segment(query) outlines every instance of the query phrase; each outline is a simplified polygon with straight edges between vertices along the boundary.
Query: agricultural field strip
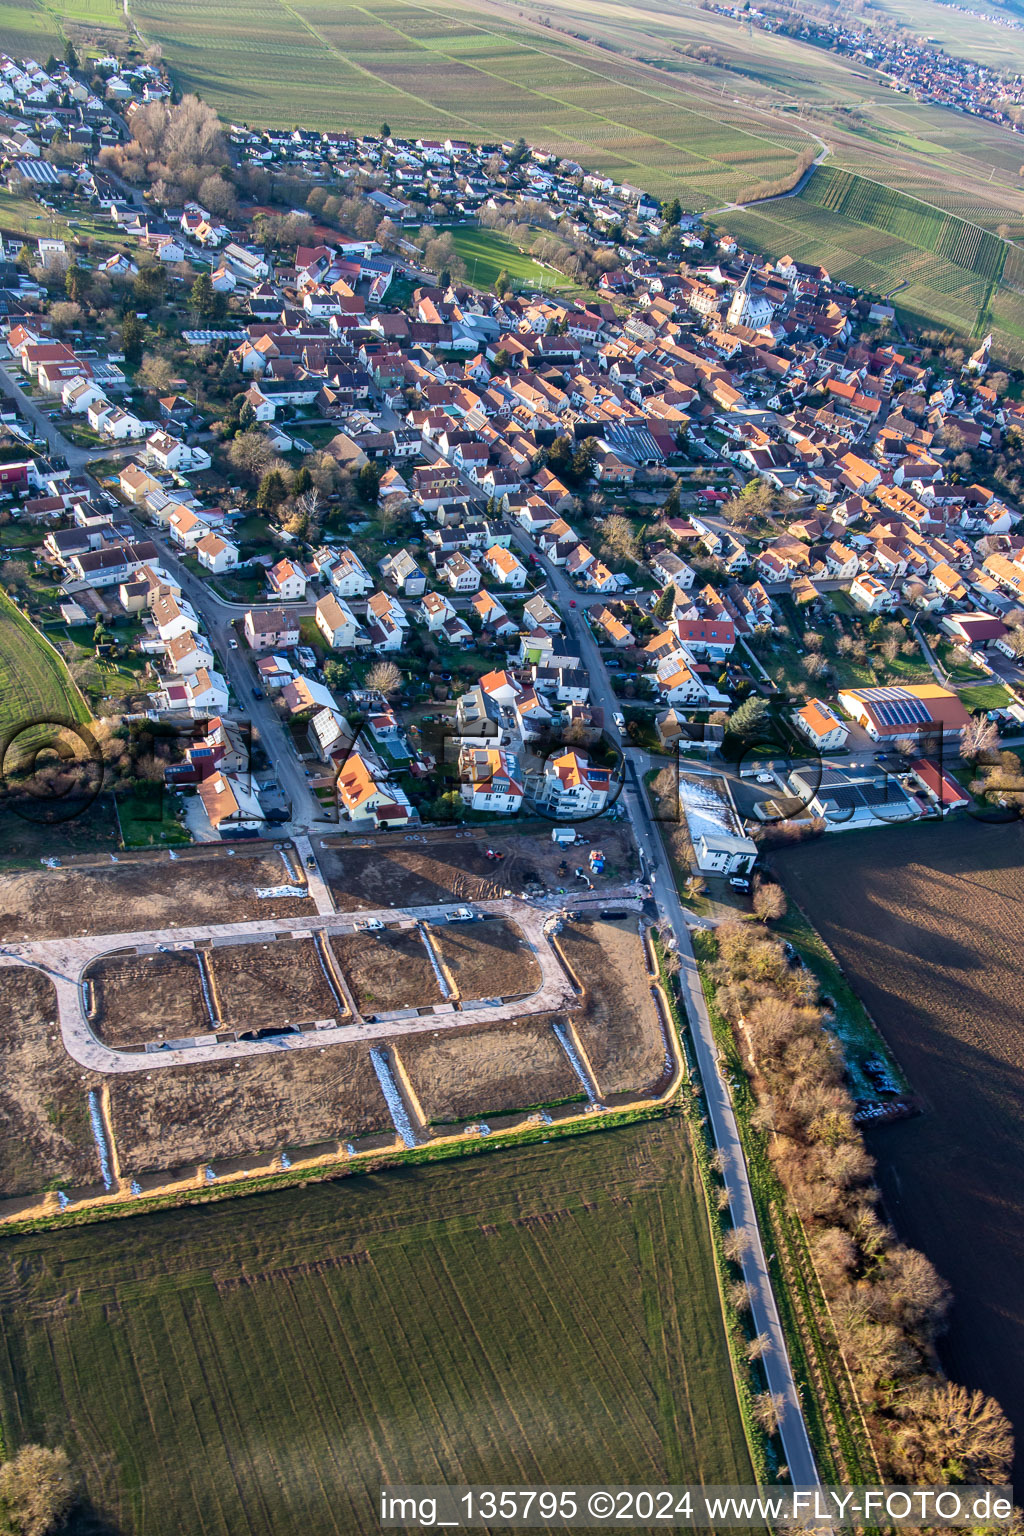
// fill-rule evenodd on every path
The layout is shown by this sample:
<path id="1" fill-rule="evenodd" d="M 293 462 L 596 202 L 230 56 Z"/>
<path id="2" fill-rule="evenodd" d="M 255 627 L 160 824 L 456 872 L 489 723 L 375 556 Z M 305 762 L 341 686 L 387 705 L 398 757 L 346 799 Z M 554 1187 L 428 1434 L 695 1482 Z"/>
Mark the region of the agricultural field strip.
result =
<path id="1" fill-rule="evenodd" d="M 722 122 L 710 112 L 682 105 L 670 96 L 636 84 L 631 81 L 625 81 L 629 90 L 674 107 L 678 111 L 706 121 L 720 131 Z M 527 47 L 517 43 L 521 51 L 532 52 L 554 59 L 560 64 L 570 63 L 573 69 L 593 76 L 604 85 L 608 82 L 600 70 L 532 44 Z M 466 60 L 437 46 L 436 40 L 430 39 L 428 51 L 438 53 L 449 61 L 478 71 L 499 80 L 504 84 L 510 83 L 505 76 L 494 71 L 484 70 L 481 65 Z M 531 92 L 557 102 L 559 106 L 570 106 L 575 110 L 582 110 L 627 132 L 635 131 L 632 124 L 620 122 L 601 113 L 593 112 L 553 94 L 542 92 L 531 86 Z M 768 142 L 786 150 L 791 147 L 781 141 L 792 134 L 779 129 L 780 138 L 775 140 L 770 133 L 758 133 L 738 125 L 730 125 L 731 130 L 761 142 Z M 464 28 L 491 38 L 498 44 L 507 45 L 508 38 L 466 17 L 463 21 Z M 424 46 L 423 41 L 405 32 L 392 21 L 380 22 L 418 47 Z M 441 13 L 414 0 L 406 0 L 410 8 L 441 18 Z M 693 154 L 697 159 L 706 160 L 708 156 L 687 150 L 675 141 L 661 137 L 659 141 L 674 149 L 683 148 L 685 153 Z M 360 8 L 371 22 L 379 22 L 370 11 Z M 659 136 L 648 132 L 646 136 L 658 140 Z M 727 162 L 717 162 L 732 170 Z M 815 137 L 808 132 L 808 139 Z M 287 0 L 278 0 L 284 5 Z"/>
<path id="2" fill-rule="evenodd" d="M 304 1530 L 360 1536 L 374 1527 L 374 1489 L 416 1465 L 439 1481 L 477 1481 L 497 1465 L 525 1483 L 555 1481 L 569 1451 L 574 1476 L 628 1478 L 631 1469 L 659 1481 L 749 1482 L 751 1474 L 727 1356 L 704 1211 L 683 1126 L 672 1123 L 615 1131 L 532 1157 L 511 1150 L 496 1170 L 466 1163 L 457 1185 L 418 1169 L 414 1186 L 400 1174 L 311 1188 L 301 1202 L 273 1196 L 217 1223 L 155 1219 L 143 1244 L 108 1226 L 98 1248 L 94 1233 L 30 1237 L 3 1274 L 0 1367 L 5 1430 L 12 1441 L 39 1438 L 38 1425 L 57 1410 L 72 1427 L 72 1454 L 117 1525 L 158 1535 L 199 1527 L 211 1532 Z"/>
<path id="3" fill-rule="evenodd" d="M 89 721 L 90 713 L 64 662 L 47 638 L 18 610 L 5 593 L 0 592 L 0 734 L 5 735 L 23 723 L 36 719 L 67 718 L 83 723 Z"/>
<path id="4" fill-rule="evenodd" d="M 342 914 L 109 935 L 30 941 L 7 945 L 0 954 L 0 965 L 30 964 L 46 972 L 55 986 L 62 1037 L 67 1053 L 84 1067 L 105 1073 L 150 1072 L 164 1066 L 191 1065 L 279 1051 L 282 1045 L 270 1040 L 219 1043 L 175 1050 L 168 1054 L 114 1051 L 98 1042 L 84 1014 L 81 983 L 86 966 L 102 955 L 121 950 L 164 944 L 173 945 L 234 936 L 240 941 L 272 939 L 279 931 L 358 933 L 369 917 L 413 927 L 418 921 L 443 920 L 449 905 L 359 913 L 358 919 L 346 921 Z M 572 1006 L 576 999 L 559 961 L 541 930 L 549 912 L 509 900 L 477 902 L 478 906 L 508 919 L 524 934 L 541 970 L 541 987 L 530 996 L 494 1006 L 367 1024 L 357 1019 L 329 1028 L 289 1037 L 287 1049 L 300 1049 L 356 1039 L 384 1038 L 406 1033 L 495 1022 Z M 623 904 L 639 908 L 637 898 L 615 897 Z"/>
<path id="5" fill-rule="evenodd" d="M 730 179 L 752 173 L 734 162 L 744 159 L 741 154 L 726 154 L 724 159 L 698 142 L 690 149 L 685 132 L 674 138 L 666 137 L 664 121 L 652 121 L 639 132 L 635 113 L 626 114 L 632 121 L 620 121 L 605 102 L 599 111 L 573 98 L 575 92 L 596 95 L 599 87 L 607 94 L 609 85 L 607 65 L 593 67 L 587 62 L 537 46 L 532 38 L 502 37 L 465 19 L 463 30 L 495 43 L 495 51 L 503 50 L 509 57 L 506 74 L 501 72 L 501 56 L 488 55 L 489 69 L 482 60 L 459 56 L 453 51 L 447 51 L 434 35 L 421 39 L 403 30 L 386 17 L 364 13 L 375 31 L 389 30 L 393 37 L 403 40 L 418 52 L 425 64 L 446 60 L 451 69 L 477 75 L 481 84 L 480 100 L 488 99 L 489 116 L 483 124 L 467 115 L 467 104 L 472 102 L 476 94 L 464 86 L 448 100 L 425 102 L 416 89 L 417 80 L 408 75 L 413 63 L 395 59 L 395 48 L 367 49 L 361 56 L 359 46 L 349 46 L 348 34 L 336 42 L 330 33 L 335 17 L 318 25 L 320 18 L 306 14 L 288 0 L 278 0 L 282 10 L 292 22 L 298 21 L 318 47 L 331 54 L 349 73 L 373 80 L 384 94 L 377 107 L 395 118 L 395 103 L 384 99 L 392 94 L 427 107 L 436 118 L 438 112 L 486 137 L 505 129 L 493 119 L 494 83 L 523 96 L 513 115 L 527 129 L 534 114 L 527 109 L 525 120 L 522 112 L 531 99 L 550 102 L 555 110 L 551 124 L 539 124 L 562 143 L 575 142 L 573 121 L 565 121 L 567 114 L 576 119 L 586 141 L 590 125 L 598 124 L 623 136 L 605 143 L 599 139 L 592 149 L 618 163 L 641 169 L 652 163 L 651 158 L 637 153 L 645 141 L 678 159 L 681 153 L 692 158 L 694 174 L 716 163 Z M 702 135 L 713 129 L 720 137 L 735 134 L 752 146 L 759 146 L 762 162 L 769 147 L 778 156 L 788 158 L 807 137 L 801 130 L 798 138 L 789 124 L 784 127 L 741 126 L 735 122 L 724 125 L 712 111 L 697 111 L 680 100 L 680 94 L 667 95 L 652 86 L 672 90 L 662 79 L 648 80 L 637 65 L 616 60 L 617 75 L 610 85 L 616 90 L 646 100 L 637 107 L 653 115 L 657 108 L 670 108 L 684 115 Z M 523 61 L 513 57 L 510 44 L 518 55 L 530 54 L 539 66 L 540 60 L 589 78 L 585 82 L 557 95 L 553 89 L 542 89 L 536 66 L 533 71 L 534 84 L 523 86 Z M 154 34 L 164 36 L 160 25 L 167 26 L 167 16 L 140 16 Z M 417 13 L 445 22 L 445 16 L 417 6 Z M 217 24 L 207 24 L 210 46 L 215 49 Z M 359 98 L 359 90 L 346 84 L 348 95 Z M 387 64 L 376 69 L 376 56 L 386 57 Z M 348 98 L 338 106 L 342 116 L 349 107 Z M 189 64 L 181 58 L 178 63 L 187 76 Z M 384 68 L 396 72 L 400 78 L 389 78 Z M 537 130 L 530 128 L 533 137 L 537 137 Z M 233 39 L 231 46 L 237 50 L 238 45 Z"/>

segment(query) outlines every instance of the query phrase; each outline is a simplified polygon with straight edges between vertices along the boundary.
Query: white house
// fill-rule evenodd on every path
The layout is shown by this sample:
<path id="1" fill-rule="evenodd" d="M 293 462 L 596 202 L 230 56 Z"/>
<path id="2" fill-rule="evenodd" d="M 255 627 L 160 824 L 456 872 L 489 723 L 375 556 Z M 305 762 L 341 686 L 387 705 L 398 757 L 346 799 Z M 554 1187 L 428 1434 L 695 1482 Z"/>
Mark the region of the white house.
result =
<path id="1" fill-rule="evenodd" d="M 236 567 L 239 561 L 239 552 L 237 546 L 211 531 L 200 539 L 195 546 L 196 557 L 201 565 L 212 573 L 217 574 Z"/>
<path id="2" fill-rule="evenodd" d="M 757 846 L 744 832 L 726 780 L 722 777 L 679 773 L 679 796 L 680 808 L 686 820 L 699 869 L 705 873 L 728 875 L 747 873 L 757 857 Z"/>
<path id="3" fill-rule="evenodd" d="M 793 714 L 794 726 L 821 752 L 843 749 L 849 737 L 849 728 L 829 705 L 818 699 L 811 699 Z"/>
<path id="4" fill-rule="evenodd" d="M 267 571 L 267 587 L 273 597 L 284 600 L 302 600 L 306 595 L 307 579 L 303 571 L 288 558 L 283 558 Z"/>
<path id="5" fill-rule="evenodd" d="M 556 816 L 563 817 L 597 814 L 606 807 L 612 787 L 612 774 L 610 769 L 594 767 L 586 754 L 575 749 L 570 750 L 547 760 L 535 793 L 536 803 Z"/>
<path id="6" fill-rule="evenodd" d="M 101 435 L 110 440 L 119 442 L 137 439 L 145 435 L 146 427 L 134 414 L 115 405 L 104 413 L 98 429 Z"/>
<path id="7" fill-rule="evenodd" d="M 527 570 L 511 551 L 495 543 L 482 555 L 482 565 L 491 578 L 502 585 L 514 589 L 520 589 L 525 586 L 527 578 Z"/>
<path id="8" fill-rule="evenodd" d="M 518 812 L 523 804 L 524 792 L 515 756 L 503 749 L 471 746 L 463 746 L 459 754 L 458 769 L 461 797 L 472 810 L 512 815 Z"/>
<path id="9" fill-rule="evenodd" d="M 440 631 L 447 621 L 455 616 L 454 606 L 442 592 L 427 592 L 421 597 L 418 609 L 419 614 L 426 624 L 428 630 L 432 633 Z"/>
<path id="10" fill-rule="evenodd" d="M 197 788 L 211 826 L 220 836 L 227 838 L 245 834 L 257 833 L 264 824 L 264 817 L 257 795 L 250 785 L 239 778 L 225 773 L 218 773 L 202 781 Z"/>
<path id="11" fill-rule="evenodd" d="M 188 508 L 179 506 L 170 515 L 167 526 L 171 539 L 183 548 L 192 549 L 211 531 L 209 524 Z"/>
<path id="12" fill-rule="evenodd" d="M 166 473 L 203 470 L 209 468 L 211 463 L 210 455 L 200 447 L 187 445 L 181 440 L 161 430 L 150 435 L 146 441 L 146 456 L 150 464 Z"/>
<path id="13" fill-rule="evenodd" d="M 344 549 L 338 554 L 336 562 L 330 568 L 329 579 L 332 590 L 338 597 L 365 596 L 372 588 L 374 584 L 373 579 L 357 555 L 349 549 Z"/>
<path id="14" fill-rule="evenodd" d="M 204 715 L 219 714 L 227 710 L 229 703 L 229 691 L 225 679 L 218 673 L 210 669 L 203 669 L 184 680 L 190 712 L 196 717 Z"/>
<path id="15" fill-rule="evenodd" d="M 459 551 L 455 551 L 443 561 L 437 572 L 443 577 L 450 589 L 456 593 L 475 593 L 480 587 L 480 573 L 476 566 Z"/>
<path id="16" fill-rule="evenodd" d="M 873 614 L 893 611 L 899 603 L 899 593 L 887 586 L 870 574 L 862 573 L 853 580 L 850 587 L 850 598 L 862 610 Z"/>
<path id="17" fill-rule="evenodd" d="M 99 403 L 108 404 L 102 388 L 92 380 L 81 377 L 76 377 L 65 381 L 61 394 L 63 407 L 73 414 L 83 414 L 93 405 Z"/>
<path id="18" fill-rule="evenodd" d="M 330 647 L 336 650 L 343 650 L 351 648 L 355 645 L 359 631 L 358 621 L 346 602 L 340 600 L 331 593 L 319 600 L 315 612 L 315 622 Z"/>

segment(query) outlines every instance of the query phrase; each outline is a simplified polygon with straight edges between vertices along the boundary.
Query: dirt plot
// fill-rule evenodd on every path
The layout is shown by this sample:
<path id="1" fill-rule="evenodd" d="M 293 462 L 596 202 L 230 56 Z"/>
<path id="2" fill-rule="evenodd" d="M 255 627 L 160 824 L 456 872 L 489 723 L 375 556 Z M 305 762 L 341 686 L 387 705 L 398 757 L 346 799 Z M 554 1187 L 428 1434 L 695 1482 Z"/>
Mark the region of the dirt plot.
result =
<path id="1" fill-rule="evenodd" d="M 583 1097 L 581 1085 L 553 1032 L 552 1025 L 562 1015 L 548 1014 L 517 1022 L 499 1022 L 492 1026 L 442 1031 L 435 1035 L 422 1033 L 399 1038 L 393 1045 L 407 1072 L 428 1122 L 442 1123 Z"/>
<path id="2" fill-rule="evenodd" d="M 214 986 L 214 996 L 223 1024 L 235 1027 L 260 1027 L 280 1023 L 300 1023 L 319 1019 L 340 1018 L 344 1012 L 325 977 L 313 939 L 281 939 L 273 942 L 212 947 L 207 953 Z"/>
<path id="3" fill-rule="evenodd" d="M 203 1034 L 211 1025 L 203 997 L 198 957 L 193 950 L 168 954 L 136 955 L 115 955 L 98 959 L 87 971 L 95 1006 L 90 1022 L 97 1037 L 112 1048 L 139 1046 L 158 1039 L 175 1039 Z"/>
<path id="4" fill-rule="evenodd" d="M 427 929 L 438 953 L 447 978 L 455 985 L 460 998 L 467 1000 L 498 996 L 509 999 L 530 994 L 538 990 L 541 980 L 540 967 L 524 936 L 516 926 L 500 919 L 473 923 L 429 925 Z"/>
<path id="5" fill-rule="evenodd" d="M 57 1022 L 57 1001 L 51 982 L 34 969 L 13 966 L 0 968 L 0 1197 L 34 1194 L 57 1181 L 69 1189 L 99 1180 L 99 1162 L 91 1130 L 87 1102 L 88 1089 L 101 1087 L 103 1079 L 80 1068 L 64 1051 Z"/>
<path id="6" fill-rule="evenodd" d="M 302 916 L 315 910 L 309 897 L 258 899 L 254 891 L 293 883 L 280 854 L 271 850 L 251 856 L 168 859 L 164 857 L 96 868 L 47 870 L 0 874 L 0 941 L 135 931 L 199 924 Z"/>
<path id="7" fill-rule="evenodd" d="M 1024 957 L 1024 827 L 1019 823 L 995 827 L 968 820 L 944 825 L 920 824 L 833 838 L 773 856 L 773 863 L 837 956 L 927 1107 L 921 1118 L 875 1130 L 869 1137 L 890 1217 L 904 1240 L 923 1250 L 954 1289 L 955 1303 L 942 1354 L 953 1378 L 996 1395 L 1015 1426 L 1018 1451 L 1015 1478 L 1018 1497 L 1024 1487 L 1024 1380 L 1019 1369 L 1024 1347 L 1024 1032 L 1021 973 Z"/>
<path id="8" fill-rule="evenodd" d="M 259 1151 L 271 1152 L 353 1137 L 392 1124 L 366 1046 L 355 1043 L 297 1049 L 201 1066 L 165 1067 L 152 1073 L 119 1076 L 111 1081 L 112 1121 L 122 1169 L 125 1174 L 172 1168 Z"/>
<path id="9" fill-rule="evenodd" d="M 443 997 L 420 931 L 414 927 L 402 930 L 391 928 L 375 931 L 330 936 L 330 944 L 353 995 L 358 1010 L 364 1014 L 379 1014 L 441 1002 Z"/>
<path id="10" fill-rule="evenodd" d="M 574 1021 L 602 1094 L 654 1090 L 667 1075 L 666 1047 L 658 1011 L 651 993 L 637 917 L 630 917 L 620 922 L 589 922 L 566 924 L 556 941 L 585 992 Z"/>
<path id="11" fill-rule="evenodd" d="M 377 841 L 371 848 L 317 848 L 317 856 L 339 910 L 346 911 L 392 906 L 403 907 L 445 902 L 496 899 L 507 889 L 519 892 L 525 876 L 534 873 L 553 887 L 572 885 L 571 870 L 586 861 L 587 847 L 582 843 L 563 852 L 552 842 L 549 827 L 537 832 L 521 833 L 498 831 L 487 837 L 428 838 L 422 843 Z M 599 890 L 603 882 L 629 880 L 637 871 L 635 851 L 628 824 L 588 823 L 585 836 L 606 853 L 605 875 L 595 881 Z M 501 860 L 487 859 L 487 849 L 505 855 Z M 563 858 L 568 862 L 569 872 L 558 870 Z"/>

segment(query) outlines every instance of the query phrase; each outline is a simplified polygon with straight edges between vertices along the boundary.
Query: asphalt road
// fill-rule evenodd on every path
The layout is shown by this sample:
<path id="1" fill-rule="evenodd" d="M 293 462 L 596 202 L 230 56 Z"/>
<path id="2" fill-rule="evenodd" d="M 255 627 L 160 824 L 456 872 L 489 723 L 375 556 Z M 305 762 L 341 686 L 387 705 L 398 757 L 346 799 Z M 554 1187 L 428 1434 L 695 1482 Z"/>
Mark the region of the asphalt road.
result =
<path id="1" fill-rule="evenodd" d="M 642 781 L 648 755 L 625 744 L 612 719 L 619 707 L 598 647 L 580 608 L 569 609 L 569 598 L 577 596 L 562 571 L 545 560 L 541 562 L 564 613 L 568 633 L 579 652 L 589 678 L 592 700 L 604 710 L 607 732 L 619 746 L 625 760 L 625 785 L 621 797 L 634 831 L 660 916 L 672 928 L 681 962 L 680 981 L 714 1140 L 724 1159 L 724 1177 L 735 1227 L 746 1235 L 749 1244 L 743 1259 L 743 1273 L 750 1290 L 755 1331 L 766 1334 L 771 1342 L 763 1360 L 770 1391 L 782 1399 L 779 1429 L 792 1481 L 801 1487 L 818 1485 L 818 1473 L 790 1363 L 772 1287 L 770 1271 L 758 1227 L 748 1175 L 729 1091 L 718 1069 L 716 1047 L 693 952 L 688 919 L 679 900 L 673 870 L 663 841 L 652 819 Z"/>

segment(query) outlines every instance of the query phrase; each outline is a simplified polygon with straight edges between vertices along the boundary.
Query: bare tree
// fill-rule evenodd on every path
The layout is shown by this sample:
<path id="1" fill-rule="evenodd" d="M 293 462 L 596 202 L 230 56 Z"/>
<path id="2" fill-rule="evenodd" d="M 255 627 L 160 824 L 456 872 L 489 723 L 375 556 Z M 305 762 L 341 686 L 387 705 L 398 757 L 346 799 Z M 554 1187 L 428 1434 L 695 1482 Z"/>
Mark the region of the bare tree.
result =
<path id="1" fill-rule="evenodd" d="M 233 467 L 253 483 L 257 483 L 271 466 L 275 457 L 275 453 L 268 436 L 262 429 L 253 427 L 235 437 L 228 449 L 228 457 Z"/>
<path id="2" fill-rule="evenodd" d="M 723 1239 L 723 1250 L 727 1258 L 734 1262 L 740 1262 L 751 1246 L 751 1239 L 749 1233 L 739 1228 L 735 1228 L 726 1233 Z"/>
<path id="3" fill-rule="evenodd" d="M 774 1435 L 778 1429 L 784 1404 L 783 1394 L 766 1392 L 755 1394 L 753 1401 L 754 1416 L 760 1428 L 769 1436 Z"/>
<path id="4" fill-rule="evenodd" d="M 22 1536 L 46 1536 L 62 1526 L 75 1499 L 76 1481 L 69 1460 L 62 1448 L 51 1449 L 30 1443 L 23 1447 L 14 1458 L 0 1465 L 0 1505 L 6 1518 L 6 1527 Z"/>
<path id="5" fill-rule="evenodd" d="M 369 670 L 366 676 L 366 684 L 367 688 L 378 691 L 386 697 L 397 691 L 402 681 L 402 673 L 395 663 L 387 660 L 383 660 L 374 664 Z"/>
<path id="6" fill-rule="evenodd" d="M 972 1391 L 951 1382 L 929 1383 L 906 1395 L 903 1405 L 904 1420 L 894 1439 L 900 1471 L 915 1480 L 943 1483 L 953 1478 L 966 1483 L 1003 1483 L 1007 1478 L 1013 1450 L 1012 1430 L 998 1402 L 980 1391 Z"/>
<path id="7" fill-rule="evenodd" d="M 998 728 L 994 722 L 990 721 L 982 714 L 974 714 L 961 730 L 960 737 L 961 757 L 967 762 L 974 762 L 991 753 L 997 748 L 999 740 Z"/>
<path id="8" fill-rule="evenodd" d="M 602 530 L 602 553 L 609 557 L 630 560 L 635 560 L 639 553 L 637 537 L 632 525 L 627 518 L 618 514 L 612 514 L 605 520 Z"/>
<path id="9" fill-rule="evenodd" d="M 147 351 L 143 353 L 142 361 L 137 377 L 146 389 L 158 394 L 169 389 L 174 377 L 174 371 L 169 361 L 158 354 Z"/>
<path id="10" fill-rule="evenodd" d="M 741 1279 L 730 1282 L 727 1291 L 728 1300 L 738 1313 L 744 1313 L 750 1309 L 751 1301 L 751 1294 L 748 1285 Z"/>
<path id="11" fill-rule="evenodd" d="M 746 1359 L 752 1362 L 762 1360 L 769 1349 L 771 1343 L 770 1336 L 766 1333 L 761 1333 L 749 1340 L 745 1349 Z"/>
<path id="12" fill-rule="evenodd" d="M 752 901 L 754 913 L 761 922 L 766 923 L 770 920 L 780 919 L 785 915 L 787 908 L 786 896 L 781 886 L 776 883 L 764 881 L 758 878 L 755 883 Z"/>

